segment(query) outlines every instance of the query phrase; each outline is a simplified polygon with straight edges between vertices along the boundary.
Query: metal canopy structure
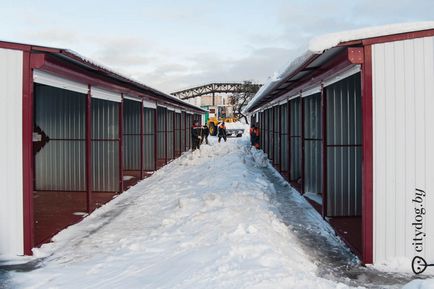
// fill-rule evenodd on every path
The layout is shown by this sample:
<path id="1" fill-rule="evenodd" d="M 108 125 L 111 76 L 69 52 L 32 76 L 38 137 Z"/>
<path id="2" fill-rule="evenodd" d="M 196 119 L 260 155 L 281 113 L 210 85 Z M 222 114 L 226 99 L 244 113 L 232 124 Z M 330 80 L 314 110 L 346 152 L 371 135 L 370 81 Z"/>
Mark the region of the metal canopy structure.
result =
<path id="1" fill-rule="evenodd" d="M 213 105 L 215 105 L 215 102 L 214 98 L 216 93 L 242 93 L 246 92 L 251 93 L 256 93 L 260 88 L 263 84 L 243 83 L 211 83 L 205 85 L 191 88 L 179 91 L 173 93 L 171 94 L 183 100 L 189 99 L 201 96 L 208 95 L 213 95 Z"/>

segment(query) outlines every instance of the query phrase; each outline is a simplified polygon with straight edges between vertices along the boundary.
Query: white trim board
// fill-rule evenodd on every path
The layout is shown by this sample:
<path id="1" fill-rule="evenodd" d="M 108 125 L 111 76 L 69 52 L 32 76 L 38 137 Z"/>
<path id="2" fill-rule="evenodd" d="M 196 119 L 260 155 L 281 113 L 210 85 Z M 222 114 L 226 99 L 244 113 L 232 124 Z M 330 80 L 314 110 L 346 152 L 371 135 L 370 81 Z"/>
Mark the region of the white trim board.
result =
<path id="1" fill-rule="evenodd" d="M 37 69 L 33 70 L 33 82 L 62 89 L 76 92 L 84 94 L 87 94 L 89 90 L 87 84 L 84 84 L 63 78 L 50 73 L 45 72 Z"/>
<path id="2" fill-rule="evenodd" d="M 116 102 L 122 102 L 122 98 L 120 93 L 116 93 L 103 89 L 95 87 L 92 87 L 91 90 L 91 97 L 94 98 L 106 100 Z"/>
<path id="3" fill-rule="evenodd" d="M 143 107 L 148 108 L 156 109 L 157 107 L 157 106 L 156 102 L 149 101 L 147 100 L 143 100 Z"/>

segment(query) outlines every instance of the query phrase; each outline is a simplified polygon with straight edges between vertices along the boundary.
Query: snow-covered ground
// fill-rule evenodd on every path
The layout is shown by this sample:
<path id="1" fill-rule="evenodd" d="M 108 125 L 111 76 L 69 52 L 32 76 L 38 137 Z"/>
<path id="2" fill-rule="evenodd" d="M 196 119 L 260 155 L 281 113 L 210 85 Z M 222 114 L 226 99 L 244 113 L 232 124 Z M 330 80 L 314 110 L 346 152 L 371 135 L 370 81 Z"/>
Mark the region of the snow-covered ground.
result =
<path id="1" fill-rule="evenodd" d="M 319 235 L 325 241 L 310 251 L 321 250 L 320 246 L 332 246 L 335 251 L 343 250 L 349 266 L 357 262 L 317 214 L 309 213 L 299 217 L 307 223 L 296 226 L 284 220 L 301 214 L 303 206 L 309 207 L 303 198 L 294 193 L 287 196 L 290 205 L 301 206 L 298 210 L 283 209 L 280 190 L 292 191 L 282 181 L 276 187 L 268 174 L 272 171 L 263 152 L 250 148 L 247 136 L 219 144 L 211 137 L 211 146 L 203 145 L 200 150 L 186 153 L 182 156 L 84 219 L 81 223 L 72 226 L 55 236 L 53 242 L 35 250 L 35 257 L 23 259 L 36 268 L 25 272 L 9 272 L 7 286 L 14 288 L 233 288 L 348 288 L 353 284 L 333 275 L 333 270 L 323 270 L 327 263 L 316 262 L 297 232 L 306 232 Z"/>

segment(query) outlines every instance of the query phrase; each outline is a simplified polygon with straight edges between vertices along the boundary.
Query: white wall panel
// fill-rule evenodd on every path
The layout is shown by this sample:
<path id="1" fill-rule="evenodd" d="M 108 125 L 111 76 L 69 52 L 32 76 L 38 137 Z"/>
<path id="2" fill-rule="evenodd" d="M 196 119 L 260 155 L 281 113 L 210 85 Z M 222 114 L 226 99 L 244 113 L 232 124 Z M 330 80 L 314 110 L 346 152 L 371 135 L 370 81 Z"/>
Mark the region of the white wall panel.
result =
<path id="1" fill-rule="evenodd" d="M 72 91 L 80 93 L 87 94 L 88 92 L 88 85 L 86 84 L 80 83 L 56 76 L 56 75 L 39 70 L 34 70 L 33 75 L 33 81 L 36 83 L 42 84 L 54 87 Z"/>
<path id="2" fill-rule="evenodd" d="M 23 69 L 23 53 L 20 51 L 0 49 L 0 122 L 2 126 L 3 139 L 0 143 L 0 181 L 2 188 L 0 191 L 0 255 L 23 255 L 23 191 L 22 158 L 22 111 Z"/>
<path id="3" fill-rule="evenodd" d="M 157 107 L 156 102 L 153 101 L 143 100 L 143 107 L 148 108 L 156 109 Z"/>
<path id="4" fill-rule="evenodd" d="M 94 98 L 111 101 L 116 102 L 122 102 L 122 97 L 120 93 L 116 93 L 111 91 L 95 87 L 92 87 L 91 90 L 91 94 L 92 98 Z"/>
<path id="5" fill-rule="evenodd" d="M 429 263 L 434 261 L 434 189 L 434 37 L 423 38 L 373 45 L 373 72 L 374 150 L 374 263 L 388 261 L 402 257 L 410 259 L 416 255 L 425 257 Z M 416 210 L 424 207 L 426 211 L 422 222 L 423 226 L 422 230 L 425 235 L 422 242 L 423 250 L 417 253 L 414 239 L 417 233 L 415 224 Z M 415 198 L 416 188 L 426 192 L 426 196 L 421 204 L 411 201 Z"/>

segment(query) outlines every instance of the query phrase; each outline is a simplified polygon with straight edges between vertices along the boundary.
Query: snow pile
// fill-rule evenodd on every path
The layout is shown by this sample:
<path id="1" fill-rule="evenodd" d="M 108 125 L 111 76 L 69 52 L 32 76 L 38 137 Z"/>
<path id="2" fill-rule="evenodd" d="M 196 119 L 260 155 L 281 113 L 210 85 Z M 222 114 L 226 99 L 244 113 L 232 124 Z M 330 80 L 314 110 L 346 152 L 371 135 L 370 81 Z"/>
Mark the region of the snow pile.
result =
<path id="1" fill-rule="evenodd" d="M 405 285 L 402 289 L 434 289 L 434 279 L 426 280 L 421 280 L 417 279 L 419 280 L 414 280 Z"/>
<path id="2" fill-rule="evenodd" d="M 263 174 L 261 168 L 265 162 L 259 151 L 251 150 L 247 138 L 231 139 L 227 143 L 215 144 L 215 138 L 211 138 L 212 146 L 205 145 L 193 153 L 187 153 L 86 218 L 82 222 L 63 231 L 54 238 L 54 242 L 34 251 L 36 256 L 46 256 L 40 269 L 29 272 L 12 274 L 15 288 L 289 288 L 348 288 L 344 285 L 316 276 L 317 267 L 308 258 L 297 242 L 296 238 L 280 220 L 277 208 L 269 200 L 269 195 L 274 192 L 274 187 Z"/>
<path id="3" fill-rule="evenodd" d="M 341 43 L 356 40 L 366 39 L 376 37 L 390 35 L 416 31 L 421 31 L 430 29 L 434 29 L 434 21 L 429 21 L 425 22 L 405 23 L 363 28 L 355 30 L 332 33 L 313 38 L 309 43 L 308 49 L 305 53 L 291 61 L 280 71 L 273 73 L 243 110 L 244 114 L 259 100 L 270 92 L 283 80 L 291 74 L 310 58 L 314 55 L 323 53 L 324 51 L 334 47 Z"/>

